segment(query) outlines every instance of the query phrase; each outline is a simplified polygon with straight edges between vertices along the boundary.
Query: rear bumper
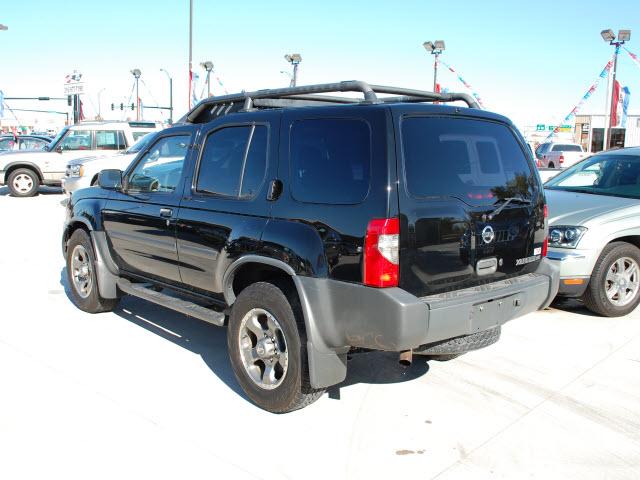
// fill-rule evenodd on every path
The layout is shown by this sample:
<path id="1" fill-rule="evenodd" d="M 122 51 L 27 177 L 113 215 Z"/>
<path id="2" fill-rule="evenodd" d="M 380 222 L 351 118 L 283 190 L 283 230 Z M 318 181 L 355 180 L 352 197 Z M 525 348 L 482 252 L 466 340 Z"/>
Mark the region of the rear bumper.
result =
<path id="1" fill-rule="evenodd" d="M 379 289 L 337 281 L 296 276 L 296 280 L 308 326 L 313 330 L 308 336 L 311 341 L 315 341 L 318 348 L 358 347 L 390 351 L 399 351 L 416 348 L 422 345 L 471 334 L 499 326 L 510 320 L 547 307 L 556 296 L 559 285 L 559 272 L 557 267 L 545 259 L 534 273 L 477 287 L 422 298 L 418 298 L 399 288 Z"/>

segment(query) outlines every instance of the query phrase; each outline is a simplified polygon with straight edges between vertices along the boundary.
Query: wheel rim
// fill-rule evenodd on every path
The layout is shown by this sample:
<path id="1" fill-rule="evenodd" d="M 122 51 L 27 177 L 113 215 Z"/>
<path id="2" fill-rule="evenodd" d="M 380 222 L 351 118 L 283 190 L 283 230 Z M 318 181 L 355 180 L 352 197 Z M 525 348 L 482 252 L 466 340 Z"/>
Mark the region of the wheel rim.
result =
<path id="1" fill-rule="evenodd" d="M 627 257 L 621 257 L 614 262 L 608 270 L 605 282 L 605 292 L 608 299 L 613 305 L 621 307 L 625 306 L 633 302 L 637 295 L 640 287 L 640 281 L 638 264 L 634 259 Z"/>
<path id="2" fill-rule="evenodd" d="M 15 190 L 21 193 L 27 193 L 33 188 L 34 184 L 33 179 L 30 175 L 24 174 L 17 174 L 14 178 L 12 183 Z"/>
<path id="3" fill-rule="evenodd" d="M 268 390 L 276 388 L 284 381 L 288 368 L 288 352 L 284 333 L 278 321 L 272 314 L 261 308 L 255 308 L 246 313 L 241 322 L 239 334 L 239 351 L 244 368 L 250 378 L 258 387 Z"/>
<path id="4" fill-rule="evenodd" d="M 71 263 L 71 273 L 74 289 L 81 298 L 87 298 L 91 293 L 93 281 L 92 278 L 92 271 L 90 258 L 85 248 L 81 245 L 77 245 L 72 252 Z"/>

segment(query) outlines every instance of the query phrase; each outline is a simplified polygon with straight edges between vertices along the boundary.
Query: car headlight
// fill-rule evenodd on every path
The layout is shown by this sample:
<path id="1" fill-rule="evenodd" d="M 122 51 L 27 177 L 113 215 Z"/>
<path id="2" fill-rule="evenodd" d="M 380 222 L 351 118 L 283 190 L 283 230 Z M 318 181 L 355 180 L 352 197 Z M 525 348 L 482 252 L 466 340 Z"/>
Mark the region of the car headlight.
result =
<path id="1" fill-rule="evenodd" d="M 587 229 L 587 228 L 580 226 L 551 226 L 549 233 L 549 247 L 566 248 L 575 248 Z"/>
<path id="2" fill-rule="evenodd" d="M 67 176 L 74 177 L 82 177 L 84 172 L 84 168 L 83 165 L 72 165 L 67 167 Z"/>

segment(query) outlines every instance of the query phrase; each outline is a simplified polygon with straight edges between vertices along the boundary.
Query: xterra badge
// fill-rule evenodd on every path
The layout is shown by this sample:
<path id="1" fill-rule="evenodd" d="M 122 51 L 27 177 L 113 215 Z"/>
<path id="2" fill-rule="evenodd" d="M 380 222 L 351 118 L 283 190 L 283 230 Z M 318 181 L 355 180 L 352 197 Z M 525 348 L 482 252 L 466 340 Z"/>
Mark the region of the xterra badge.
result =
<path id="1" fill-rule="evenodd" d="M 535 255 L 533 256 L 526 257 L 524 258 L 516 259 L 516 266 L 519 266 L 534 262 L 540 259 L 542 255 Z"/>

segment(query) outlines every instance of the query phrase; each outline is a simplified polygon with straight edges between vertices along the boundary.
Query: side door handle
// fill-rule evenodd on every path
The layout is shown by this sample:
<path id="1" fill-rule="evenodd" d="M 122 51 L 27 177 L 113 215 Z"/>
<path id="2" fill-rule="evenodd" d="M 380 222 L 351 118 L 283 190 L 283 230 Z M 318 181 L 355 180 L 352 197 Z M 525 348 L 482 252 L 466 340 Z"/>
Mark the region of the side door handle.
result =
<path id="1" fill-rule="evenodd" d="M 170 208 L 160 208 L 160 216 L 164 218 L 168 218 L 172 217 L 173 213 L 173 210 Z"/>

